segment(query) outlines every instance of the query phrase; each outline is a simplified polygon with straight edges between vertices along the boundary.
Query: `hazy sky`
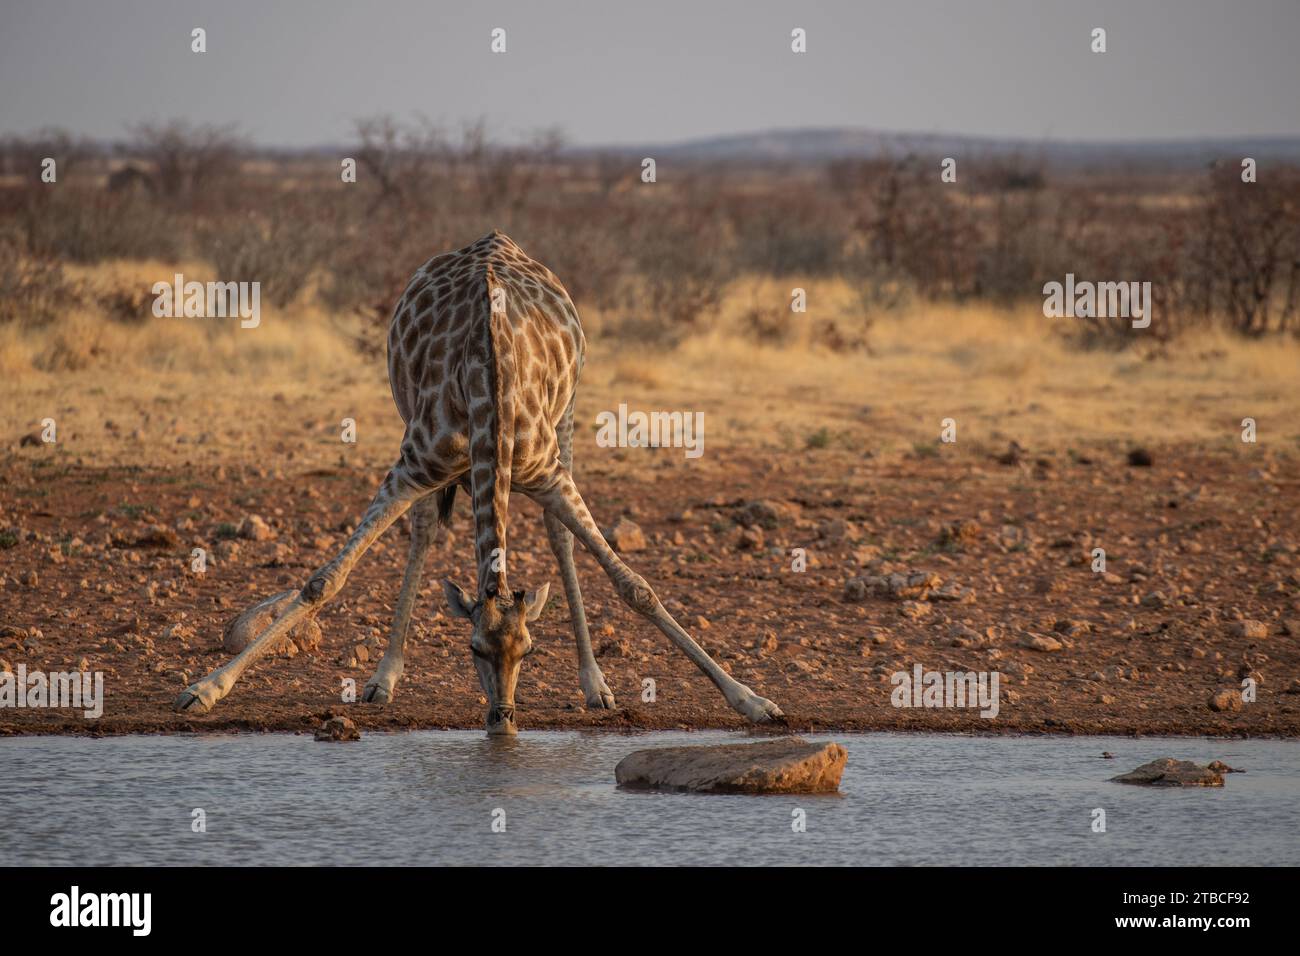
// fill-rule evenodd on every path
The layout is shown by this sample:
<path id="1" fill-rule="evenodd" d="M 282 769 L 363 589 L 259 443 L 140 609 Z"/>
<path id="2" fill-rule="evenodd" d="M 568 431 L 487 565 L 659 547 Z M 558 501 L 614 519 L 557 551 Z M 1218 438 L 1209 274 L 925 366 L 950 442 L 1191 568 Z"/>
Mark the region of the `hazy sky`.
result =
<path id="1" fill-rule="evenodd" d="M 844 0 L 837 2 L 754 0 L 527 0 L 520 2 L 389 0 L 0 0 L 0 132 L 20 132 L 51 124 L 96 137 L 117 137 L 129 121 L 186 117 L 196 122 L 235 122 L 258 142 L 294 146 L 347 141 L 353 118 L 384 112 L 407 118 L 417 113 L 451 123 L 480 116 L 505 137 L 558 124 L 576 144 L 659 142 L 773 128 L 832 126 L 1064 139 L 1300 134 L 1300 0 Z M 1090 53 L 1090 30 L 1097 25 L 1108 29 L 1108 53 Z M 190 30 L 207 29 L 208 53 L 190 53 Z M 808 53 L 790 53 L 790 30 L 807 29 Z M 508 53 L 490 53 L 490 30 L 507 30 Z"/>

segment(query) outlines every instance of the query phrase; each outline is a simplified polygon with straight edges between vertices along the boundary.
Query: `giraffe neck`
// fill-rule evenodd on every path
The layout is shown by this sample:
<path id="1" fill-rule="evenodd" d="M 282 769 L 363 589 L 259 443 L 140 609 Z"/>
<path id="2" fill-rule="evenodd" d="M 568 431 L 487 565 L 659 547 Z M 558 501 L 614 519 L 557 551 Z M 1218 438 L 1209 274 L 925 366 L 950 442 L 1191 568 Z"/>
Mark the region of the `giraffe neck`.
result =
<path id="1" fill-rule="evenodd" d="M 473 390 L 478 400 L 471 403 L 471 478 L 478 572 L 478 594 L 481 599 L 493 593 L 509 596 L 507 534 L 509 496 L 514 445 L 514 395 L 515 371 L 511 329 L 503 306 L 497 300 L 495 279 L 490 264 L 484 273 L 489 309 L 480 344 L 483 378 Z"/>
<path id="2" fill-rule="evenodd" d="M 509 595 L 507 572 L 507 502 L 497 500 L 497 469 L 493 467 L 492 474 L 486 483 L 486 490 L 481 491 L 477 483 L 474 484 L 473 511 L 476 533 L 477 584 L 479 598 L 494 594 Z"/>

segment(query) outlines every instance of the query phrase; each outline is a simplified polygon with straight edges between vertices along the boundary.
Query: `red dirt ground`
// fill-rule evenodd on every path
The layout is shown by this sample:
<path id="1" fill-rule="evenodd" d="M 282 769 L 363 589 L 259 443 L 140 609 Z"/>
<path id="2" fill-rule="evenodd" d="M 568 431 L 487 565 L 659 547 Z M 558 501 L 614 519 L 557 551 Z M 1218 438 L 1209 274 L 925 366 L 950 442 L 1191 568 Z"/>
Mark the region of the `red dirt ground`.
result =
<path id="1" fill-rule="evenodd" d="M 926 455 L 885 461 L 828 449 L 801 456 L 806 467 L 784 470 L 767 455 L 719 452 L 708 470 L 688 473 L 679 457 L 643 458 L 577 477 L 602 524 L 625 512 L 645 530 L 648 546 L 627 556 L 696 639 L 739 679 L 782 706 L 793 729 L 1148 734 L 1297 735 L 1300 726 L 1300 574 L 1297 557 L 1300 481 L 1234 454 L 1162 448 L 1153 467 L 1130 467 L 1116 449 L 1096 451 L 1092 460 L 1051 452 L 1014 464 Z M 301 584 L 339 547 L 382 476 L 343 465 L 305 475 L 238 466 L 121 468 L 69 467 L 21 452 L 0 465 L 0 669 L 88 669 L 105 672 L 105 715 L 92 721 L 64 710 L 0 709 L 0 734 L 311 730 L 327 713 L 347 713 L 363 728 L 482 727 L 483 708 L 468 649 L 468 626 L 442 613 L 441 577 L 472 581 L 466 514 L 458 504 L 451 544 L 432 554 L 396 699 L 388 706 L 340 703 L 345 678 L 362 687 L 381 654 L 406 552 L 405 527 L 390 530 L 319 619 L 325 638 L 319 650 L 265 659 L 206 717 L 177 716 L 170 705 L 183 686 L 228 660 L 220 636 L 227 619 L 264 596 Z M 580 553 L 579 564 L 599 660 L 620 704 L 614 712 L 584 710 L 563 594 L 535 506 L 519 498 L 512 505 L 512 584 L 534 587 L 549 579 L 556 599 L 532 632 L 539 649 L 524 665 L 517 701 L 521 728 L 738 728 L 744 725 L 707 680 L 653 628 L 623 606 L 594 562 Z M 1000 671 L 1003 697 L 997 719 L 981 719 L 975 710 L 894 708 L 889 675 L 920 662 L 927 670 Z M 973 602 L 845 596 L 849 577 L 920 570 L 973 592 Z M 1207 706 L 1215 692 L 1240 687 L 1243 675 L 1258 681 L 1258 699 L 1228 713 Z M 264 517 L 277 536 L 269 541 L 223 540 L 248 513 Z M 770 527 L 745 532 L 746 504 L 760 498 Z M 206 574 L 189 571 L 193 546 L 216 551 Z M 1020 646 L 1032 634 L 1062 642 L 1054 652 Z M 1108 577 L 1091 571 L 1091 548 L 1106 548 Z M 792 548 L 807 549 L 807 571 L 791 571 Z M 645 677 L 656 681 L 656 701 L 640 700 Z M 966 521 L 956 539 L 943 530 Z"/>

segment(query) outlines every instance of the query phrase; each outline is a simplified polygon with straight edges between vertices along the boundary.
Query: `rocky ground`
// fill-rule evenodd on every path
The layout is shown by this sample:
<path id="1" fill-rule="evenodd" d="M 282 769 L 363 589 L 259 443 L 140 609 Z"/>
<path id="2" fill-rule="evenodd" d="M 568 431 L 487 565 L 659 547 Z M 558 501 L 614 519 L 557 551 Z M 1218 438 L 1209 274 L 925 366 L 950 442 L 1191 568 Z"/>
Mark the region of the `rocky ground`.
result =
<path id="1" fill-rule="evenodd" d="M 736 677 L 777 702 L 798 731 L 910 729 L 983 732 L 1293 735 L 1300 733 L 1300 487 L 1292 460 L 1173 447 L 1153 449 L 1148 463 L 1119 449 L 950 455 L 928 449 L 881 459 L 832 448 L 785 456 L 723 451 L 686 463 L 678 450 L 624 452 L 577 473 L 595 513 L 672 613 Z M 23 448 L 0 462 L 0 671 L 102 670 L 107 702 L 98 721 L 59 710 L 0 707 L 0 734 L 311 730 L 330 714 L 346 714 L 364 729 L 483 726 L 483 702 L 468 652 L 468 627 L 442 612 L 441 577 L 472 582 L 467 513 L 459 503 L 451 538 L 432 554 L 397 698 L 388 706 L 341 702 L 347 681 L 363 686 L 382 652 L 406 550 L 406 528 L 391 531 L 357 568 L 340 598 L 320 615 L 320 635 L 258 664 L 209 716 L 177 716 L 170 704 L 185 685 L 226 661 L 222 627 L 246 605 L 301 583 L 340 546 L 381 476 L 370 468 L 227 465 L 90 468 Z M 710 683 L 654 629 L 622 605 L 593 561 L 578 558 L 599 660 L 620 705 L 609 713 L 583 707 L 564 599 L 536 508 L 517 498 L 512 510 L 512 582 L 529 588 L 551 580 L 553 602 L 533 632 L 539 650 L 525 663 L 517 698 L 521 729 L 742 727 Z M 928 671 L 997 671 L 1001 676 L 1001 711 L 991 720 L 971 709 L 894 707 L 890 677 L 919 663 Z M 203 574 L 193 569 L 194 548 L 209 554 Z M 1092 569 L 1095 548 L 1106 550 L 1105 572 Z M 641 699 L 645 679 L 655 681 L 654 701 Z"/>

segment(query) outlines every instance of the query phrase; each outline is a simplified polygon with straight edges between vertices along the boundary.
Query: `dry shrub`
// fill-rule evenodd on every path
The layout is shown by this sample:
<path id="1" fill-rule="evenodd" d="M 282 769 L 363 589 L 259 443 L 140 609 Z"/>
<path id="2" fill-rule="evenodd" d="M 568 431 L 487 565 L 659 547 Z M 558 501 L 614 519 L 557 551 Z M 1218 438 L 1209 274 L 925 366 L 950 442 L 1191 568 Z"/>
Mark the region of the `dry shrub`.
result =
<path id="1" fill-rule="evenodd" d="M 33 193 L 16 214 L 27 250 L 31 255 L 80 263 L 93 263 L 110 259 L 175 259 L 183 254 L 185 228 L 180 228 L 170 212 L 146 195 L 114 194 L 67 187 L 56 193 Z"/>
<path id="2" fill-rule="evenodd" d="M 262 301 L 282 308 L 302 296 L 310 278 L 323 259 L 325 247 L 319 236 L 303 233 L 289 217 L 273 215 L 267 219 L 251 218 L 205 231 L 200 239 L 200 251 L 214 266 L 217 278 L 223 281 L 259 282 Z"/>
<path id="3" fill-rule="evenodd" d="M 672 342 L 693 331 L 709 326 L 725 294 L 732 272 L 729 266 L 729 237 L 708 209 L 682 209 L 674 216 L 644 229 L 637 238 L 632 255 L 640 281 L 629 288 L 624 307 L 627 315 L 621 331 L 638 339 Z"/>
<path id="4" fill-rule="evenodd" d="M 66 279 L 63 269 L 58 263 L 21 257 L 16 249 L 0 245 L 0 325 L 14 324 L 26 328 L 40 328 L 55 322 L 67 309 L 77 306 L 80 296 L 80 289 Z"/>

